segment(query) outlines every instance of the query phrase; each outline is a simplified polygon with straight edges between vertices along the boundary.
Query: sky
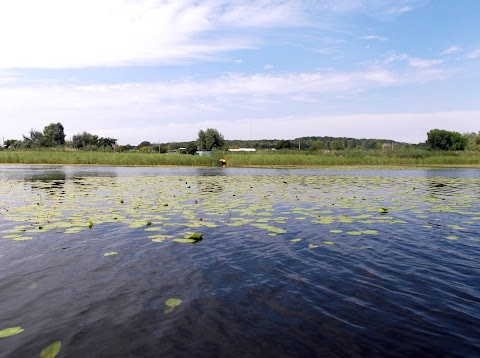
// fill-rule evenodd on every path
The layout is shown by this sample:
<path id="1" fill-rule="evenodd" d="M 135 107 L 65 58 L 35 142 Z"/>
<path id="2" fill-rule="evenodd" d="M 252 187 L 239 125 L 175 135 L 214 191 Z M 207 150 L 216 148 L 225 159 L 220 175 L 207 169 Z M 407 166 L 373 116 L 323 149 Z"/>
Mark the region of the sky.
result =
<path id="1" fill-rule="evenodd" d="M 292 139 L 305 136 L 323 136 L 389 139 L 410 143 L 425 142 L 429 130 L 437 128 L 464 132 L 480 132 L 480 0 L 248 0 L 16 0 L 0 2 L 0 139 L 20 139 L 32 129 L 41 131 L 50 123 L 62 122 L 68 139 L 82 131 L 117 139 L 119 144 L 136 145 L 145 140 L 152 142 L 193 141 L 201 129 L 215 128 L 227 139 Z"/>

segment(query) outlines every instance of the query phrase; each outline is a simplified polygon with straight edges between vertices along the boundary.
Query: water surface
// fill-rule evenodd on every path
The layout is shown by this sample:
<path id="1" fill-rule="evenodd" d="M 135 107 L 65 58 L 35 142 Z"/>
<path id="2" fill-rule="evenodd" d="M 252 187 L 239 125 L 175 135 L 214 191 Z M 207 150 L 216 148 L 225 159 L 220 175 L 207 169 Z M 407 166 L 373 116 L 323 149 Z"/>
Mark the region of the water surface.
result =
<path id="1" fill-rule="evenodd" d="M 480 356 L 480 265 L 480 170 L 327 170 L 195 168 L 130 168 L 35 166 L 0 166 L 0 330 L 21 325 L 23 333 L 0 339 L 0 355 L 7 357 L 33 357 L 53 341 L 62 341 L 60 356 L 77 357 L 215 357 L 337 356 L 342 357 L 429 356 Z M 196 244 L 179 244 L 172 239 L 186 237 L 193 232 L 203 233 L 204 239 Z M 171 298 L 181 299 L 181 304 L 171 309 L 164 303 Z M 380 213 L 378 208 L 388 208 L 388 213 Z"/>

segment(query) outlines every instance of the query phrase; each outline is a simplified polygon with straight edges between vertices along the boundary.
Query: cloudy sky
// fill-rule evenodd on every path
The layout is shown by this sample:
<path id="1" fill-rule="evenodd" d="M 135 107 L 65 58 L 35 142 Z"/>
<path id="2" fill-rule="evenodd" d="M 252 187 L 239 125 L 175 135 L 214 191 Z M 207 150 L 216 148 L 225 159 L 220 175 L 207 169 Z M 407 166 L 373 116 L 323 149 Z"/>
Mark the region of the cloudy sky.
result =
<path id="1" fill-rule="evenodd" d="M 463 0 L 147 0 L 17 0 L 0 2 L 0 139 L 20 139 L 32 129 L 41 130 L 50 123 L 62 122 L 68 138 L 83 131 L 117 139 L 120 144 L 137 144 L 144 140 L 159 142 L 195 140 L 199 129 L 216 128 L 228 139 L 291 139 L 302 136 L 344 136 L 358 138 L 382 138 L 414 143 L 425 141 L 428 129 L 439 128 L 463 132 L 480 130 L 480 1 Z"/>

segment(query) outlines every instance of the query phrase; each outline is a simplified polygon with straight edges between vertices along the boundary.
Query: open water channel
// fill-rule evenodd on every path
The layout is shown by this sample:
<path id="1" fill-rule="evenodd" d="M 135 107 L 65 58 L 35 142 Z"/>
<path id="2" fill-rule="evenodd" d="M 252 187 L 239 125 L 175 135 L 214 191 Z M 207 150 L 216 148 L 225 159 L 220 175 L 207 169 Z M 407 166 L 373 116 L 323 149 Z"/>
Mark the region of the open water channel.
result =
<path id="1" fill-rule="evenodd" d="M 196 168 L 123 168 L 1 165 L 0 170 L 0 357 L 38 357 L 42 349 L 60 357 L 397 357 L 480 357 L 480 169 L 420 170 L 335 170 Z M 204 238 L 193 243 L 187 240 L 195 232 Z"/>

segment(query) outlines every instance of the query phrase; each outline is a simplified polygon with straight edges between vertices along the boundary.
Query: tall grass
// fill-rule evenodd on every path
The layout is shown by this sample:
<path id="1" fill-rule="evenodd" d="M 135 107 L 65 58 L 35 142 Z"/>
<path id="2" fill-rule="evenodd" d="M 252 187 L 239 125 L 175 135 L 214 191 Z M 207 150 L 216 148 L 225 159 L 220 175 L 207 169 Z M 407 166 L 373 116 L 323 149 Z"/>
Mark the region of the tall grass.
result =
<path id="1" fill-rule="evenodd" d="M 112 152 L 64 151 L 22 150 L 24 151 L 5 150 L 0 152 L 0 163 L 7 163 L 36 164 L 56 164 L 79 165 L 96 165 L 119 166 L 215 166 L 218 160 L 214 157 L 183 155 L 174 155 L 154 153 L 131 152 L 117 153 Z"/>
<path id="2" fill-rule="evenodd" d="M 185 166 L 206 167 L 217 166 L 219 158 L 225 158 L 228 167 L 249 167 L 262 166 L 266 167 L 311 166 L 469 166 L 480 167 L 480 152 L 449 152 L 412 149 L 406 149 L 397 151 L 342 151 L 320 152 L 290 151 L 262 151 L 250 153 L 215 152 L 212 157 L 200 156 L 163 154 L 155 153 L 129 152 L 118 153 L 106 152 L 69 151 L 51 150 L 0 150 L 0 163 L 43 164 L 91 165 L 124 166 Z"/>

